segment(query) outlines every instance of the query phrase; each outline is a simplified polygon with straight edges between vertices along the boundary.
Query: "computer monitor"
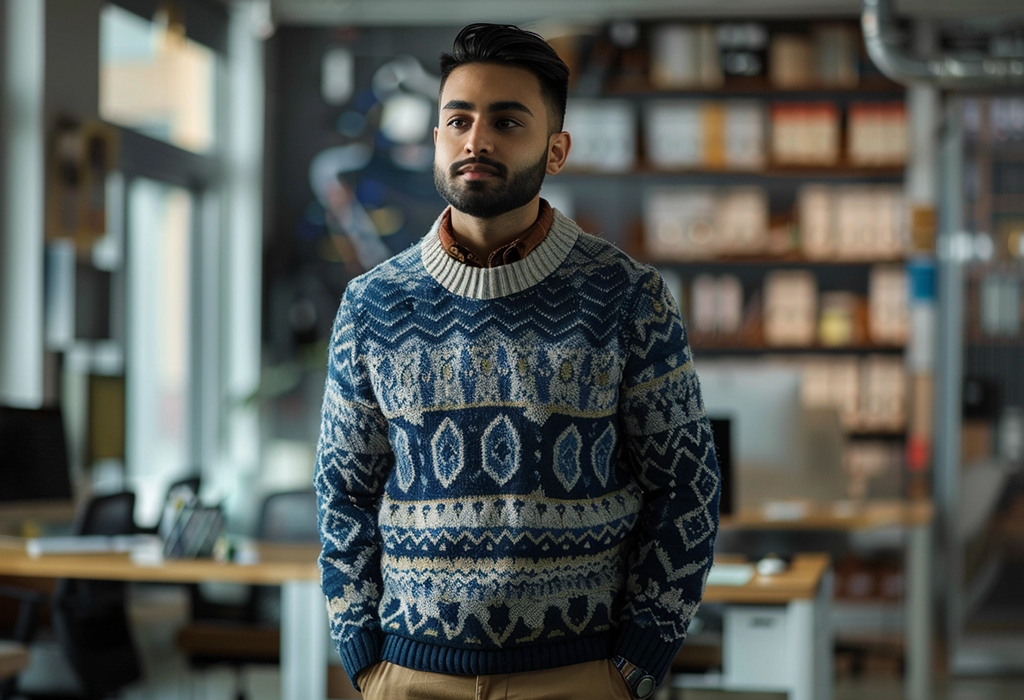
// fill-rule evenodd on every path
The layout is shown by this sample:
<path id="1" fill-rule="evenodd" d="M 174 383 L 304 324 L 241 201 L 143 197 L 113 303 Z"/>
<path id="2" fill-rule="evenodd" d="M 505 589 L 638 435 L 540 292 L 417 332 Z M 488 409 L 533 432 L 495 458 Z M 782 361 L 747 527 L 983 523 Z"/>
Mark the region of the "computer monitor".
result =
<path id="1" fill-rule="evenodd" d="M 732 438 L 735 449 L 731 456 L 737 469 L 770 469 L 780 471 L 796 471 L 802 466 L 801 422 L 802 418 L 800 397 L 801 375 L 799 369 L 765 364 L 753 364 L 728 361 L 712 362 L 704 361 L 696 368 L 707 413 L 710 418 L 725 418 L 731 421 Z"/>
<path id="2" fill-rule="evenodd" d="M 799 499 L 828 501 L 846 497 L 846 485 L 842 467 L 843 433 L 835 410 L 806 410 L 801 406 L 801 370 L 791 365 L 768 362 L 753 363 L 724 360 L 704 360 L 696 368 L 707 413 L 711 420 L 728 420 L 730 434 L 730 468 L 727 476 L 723 469 L 723 482 L 730 481 L 730 506 L 735 509 L 760 507 L 771 501 Z"/>
<path id="3" fill-rule="evenodd" d="M 733 489 L 732 440 L 731 420 L 727 418 L 721 418 L 709 417 L 711 425 L 717 460 L 719 466 L 721 487 L 720 492 L 720 515 L 731 515 L 734 511 Z"/>
<path id="4" fill-rule="evenodd" d="M 72 499 L 72 491 L 63 421 L 59 408 L 28 409 L 0 406 L 0 502 L 52 501 Z"/>

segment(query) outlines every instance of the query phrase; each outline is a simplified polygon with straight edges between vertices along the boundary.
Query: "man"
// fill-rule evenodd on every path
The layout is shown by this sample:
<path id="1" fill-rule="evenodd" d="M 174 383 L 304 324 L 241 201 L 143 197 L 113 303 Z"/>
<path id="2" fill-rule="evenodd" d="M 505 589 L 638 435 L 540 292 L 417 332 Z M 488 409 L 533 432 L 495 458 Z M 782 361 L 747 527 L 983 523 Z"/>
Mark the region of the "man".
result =
<path id="1" fill-rule="evenodd" d="M 564 168 L 572 140 L 563 130 L 568 68 L 538 35 L 507 26 L 475 24 L 464 28 L 441 61 L 442 76 L 434 169 L 437 189 L 450 204 L 421 242 L 349 283 L 332 332 L 315 482 L 323 547 L 320 563 L 332 630 L 347 672 L 367 698 L 648 698 L 669 667 L 701 598 L 718 524 L 718 467 L 686 336 L 675 305 L 659 274 L 577 227 L 538 196 L 543 178 Z"/>

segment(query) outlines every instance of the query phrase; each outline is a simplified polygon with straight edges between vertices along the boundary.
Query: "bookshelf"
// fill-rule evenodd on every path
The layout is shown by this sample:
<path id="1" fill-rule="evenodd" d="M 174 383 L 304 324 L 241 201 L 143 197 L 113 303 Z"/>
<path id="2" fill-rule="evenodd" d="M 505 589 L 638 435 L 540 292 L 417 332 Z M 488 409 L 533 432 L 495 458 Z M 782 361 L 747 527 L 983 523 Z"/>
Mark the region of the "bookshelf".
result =
<path id="1" fill-rule="evenodd" d="M 802 203 L 807 188 L 824 188 L 830 196 L 880 191 L 901 195 L 906 172 L 904 161 L 871 163 L 851 154 L 851 115 L 861 104 L 903 105 L 905 89 L 874 72 L 861 50 L 856 23 L 841 23 L 852 50 L 848 55 L 857 78 L 844 84 L 811 79 L 799 86 L 777 84 L 771 64 L 773 38 L 779 34 L 813 36 L 821 24 L 813 21 L 761 21 L 766 43 L 752 52 L 764 63 L 756 76 L 720 75 L 716 85 L 659 86 L 650 77 L 656 57 L 653 47 L 660 23 L 641 23 L 637 44 L 616 49 L 609 38 L 597 39 L 589 54 L 580 50 L 581 78 L 571 95 L 591 111 L 567 127 L 583 162 L 571 160 L 557 180 L 569 194 L 574 216 L 586 230 L 610 237 L 620 234 L 620 246 L 636 259 L 656 267 L 673 290 L 686 322 L 699 376 L 701 365 L 718 362 L 775 363 L 803 369 L 803 402 L 810 408 L 836 408 L 845 438 L 844 469 L 880 473 L 868 495 L 893 498 L 904 497 L 904 454 L 911 426 L 906 407 L 915 388 L 903 367 L 909 333 L 906 300 L 902 302 L 903 329 L 882 338 L 871 337 L 872 280 L 879 270 L 904 273 L 910 257 L 909 236 L 904 219 L 894 222 L 891 238 L 900 244 L 845 250 L 836 242 L 857 240 L 857 236 L 828 230 L 817 238 L 819 246 L 805 245 Z M 704 213 L 709 230 L 721 222 L 719 204 L 733 192 L 745 193 L 760 213 L 749 229 L 725 245 L 651 245 L 653 199 L 662 193 L 705 196 Z M 765 338 L 767 281 L 779 273 L 803 275 L 815 286 L 810 335 L 803 342 L 778 345 Z M 804 163 L 778 156 L 773 139 L 773 108 L 803 105 L 828 106 L 831 153 L 826 157 L 810 156 Z M 698 279 L 726 280 L 731 307 L 725 329 L 708 328 L 706 302 L 695 297 Z M 821 338 L 821 311 L 827 299 L 845 308 L 848 338 Z M 666 132 L 678 141 L 668 144 L 675 156 L 666 157 L 650 115 L 659 109 L 668 111 Z M 747 150 L 729 143 L 728 123 L 746 123 Z M 631 124 L 628 134 L 587 133 L 590 124 Z M 701 205 L 667 208 L 662 224 L 670 226 Z M 588 59 L 595 55 L 605 63 L 599 91 Z M 693 143 L 679 143 L 676 125 L 693 130 Z M 903 626 L 896 625 L 883 637 L 897 643 Z M 868 395 L 880 387 L 894 389 L 888 397 Z M 751 222 L 741 214 L 729 218 L 740 226 Z M 705 136 L 717 142 L 711 149 L 699 140 Z M 840 637 L 858 631 L 839 627 Z M 843 212 L 872 208 L 856 204 Z M 709 23 L 713 30 L 732 22 Z M 900 601 L 885 602 L 902 610 Z"/>
<path id="2" fill-rule="evenodd" d="M 867 386 L 884 386 L 872 373 L 882 366 L 901 378 L 888 403 L 905 401 L 910 380 L 898 372 L 907 343 L 906 302 L 879 299 L 877 277 L 900 277 L 909 253 L 902 195 L 907 147 L 903 87 L 876 73 L 864 54 L 855 21 L 734 21 L 692 23 L 639 22 L 633 35 L 612 23 L 607 34 L 560 49 L 578 79 L 571 87 L 566 127 L 575 141 L 566 170 L 557 180 L 569 195 L 577 219 L 588 230 L 623 234 L 619 243 L 633 257 L 658 268 L 675 295 L 687 324 L 696 361 L 780 362 L 808 366 L 807 376 L 842 378 L 845 390 L 817 389 L 848 416 L 881 400 L 863 396 Z M 772 281 L 779 277 L 810 290 L 804 327 L 786 342 L 786 333 L 773 332 Z M 851 441 L 897 443 L 906 437 L 906 415 L 893 425 L 849 425 L 846 435 Z M 832 230 L 809 231 L 807 191 L 816 186 L 819 205 L 830 207 Z M 855 213 L 891 207 L 891 218 L 861 225 L 879 229 L 877 246 L 856 230 Z M 881 330 L 871 315 L 887 310 L 898 317 Z M 816 130 L 821 142 L 811 145 L 791 142 Z M 872 162 L 872 154 L 899 153 L 895 160 Z M 864 133 L 884 140 L 865 150 Z M 686 231 L 699 229 L 703 238 L 685 241 Z M 701 297 L 702 290 L 718 295 L 714 301 Z"/>

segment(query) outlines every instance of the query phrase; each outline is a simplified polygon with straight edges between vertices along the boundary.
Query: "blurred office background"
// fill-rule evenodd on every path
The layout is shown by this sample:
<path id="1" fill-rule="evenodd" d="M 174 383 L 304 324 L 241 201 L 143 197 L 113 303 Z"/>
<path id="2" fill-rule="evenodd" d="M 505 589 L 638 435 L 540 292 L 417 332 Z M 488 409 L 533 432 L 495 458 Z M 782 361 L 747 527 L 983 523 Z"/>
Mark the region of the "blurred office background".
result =
<path id="1" fill-rule="evenodd" d="M 828 551 L 835 574 L 831 618 L 836 697 L 904 697 L 907 639 L 915 634 L 906 604 L 908 530 L 899 523 L 863 530 L 765 525 L 805 518 L 815 506 L 851 513 L 867 503 L 926 507 L 927 658 L 933 698 L 1024 697 L 1024 684 L 1006 679 L 1024 670 L 1024 89 L 1024 7 L 1013 1 L 746 0 L 727 5 L 700 0 L 248 0 L 4 0 L 0 14 L 3 119 L 0 158 L 0 404 L 54 447 L 36 479 L 20 479 L 0 462 L 0 525 L 7 536 L 67 533 L 75 503 L 96 494 L 132 491 L 139 528 L 157 527 L 172 483 L 199 478 L 199 500 L 223 509 L 229 534 L 257 535 L 267 495 L 310 488 L 331 323 L 347 281 L 419 240 L 444 206 L 431 178 L 439 55 L 469 21 L 513 22 L 547 38 L 573 71 L 566 125 L 574 140 L 567 172 L 546 181 L 543 195 L 582 226 L 662 271 L 685 318 L 709 413 L 726 426 L 730 518 L 718 550 L 756 559 L 770 552 Z M 140 639 L 179 658 L 147 661 L 144 678 L 118 692 L 139 697 L 193 694 L 182 652 L 169 642 L 187 607 L 149 591 L 135 618 Z M 234 693 L 235 675 L 215 665 L 208 698 Z M 253 664 L 246 681 L 253 697 L 277 690 L 259 679 L 273 668 Z M 869 9 L 884 39 L 869 52 L 861 19 Z M 686 663 L 706 671 L 722 663 L 713 650 Z M 671 691 L 685 698 L 733 696 L 693 687 Z M 210 589 L 206 598 L 230 602 L 240 591 Z M 744 512 L 765 515 L 755 529 L 742 527 Z"/>

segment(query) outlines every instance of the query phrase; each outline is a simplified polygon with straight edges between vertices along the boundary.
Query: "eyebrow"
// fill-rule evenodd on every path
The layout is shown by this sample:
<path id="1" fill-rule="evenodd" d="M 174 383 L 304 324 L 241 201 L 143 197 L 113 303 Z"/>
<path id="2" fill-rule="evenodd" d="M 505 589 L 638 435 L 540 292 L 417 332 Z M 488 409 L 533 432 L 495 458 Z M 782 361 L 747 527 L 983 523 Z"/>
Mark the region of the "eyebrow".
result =
<path id="1" fill-rule="evenodd" d="M 530 109 L 520 102 L 516 101 L 501 101 L 488 104 L 488 112 L 513 111 L 519 111 L 534 116 Z M 467 110 L 471 111 L 475 109 L 475 105 L 470 102 L 462 100 L 451 100 L 441 109 L 446 110 Z"/>

